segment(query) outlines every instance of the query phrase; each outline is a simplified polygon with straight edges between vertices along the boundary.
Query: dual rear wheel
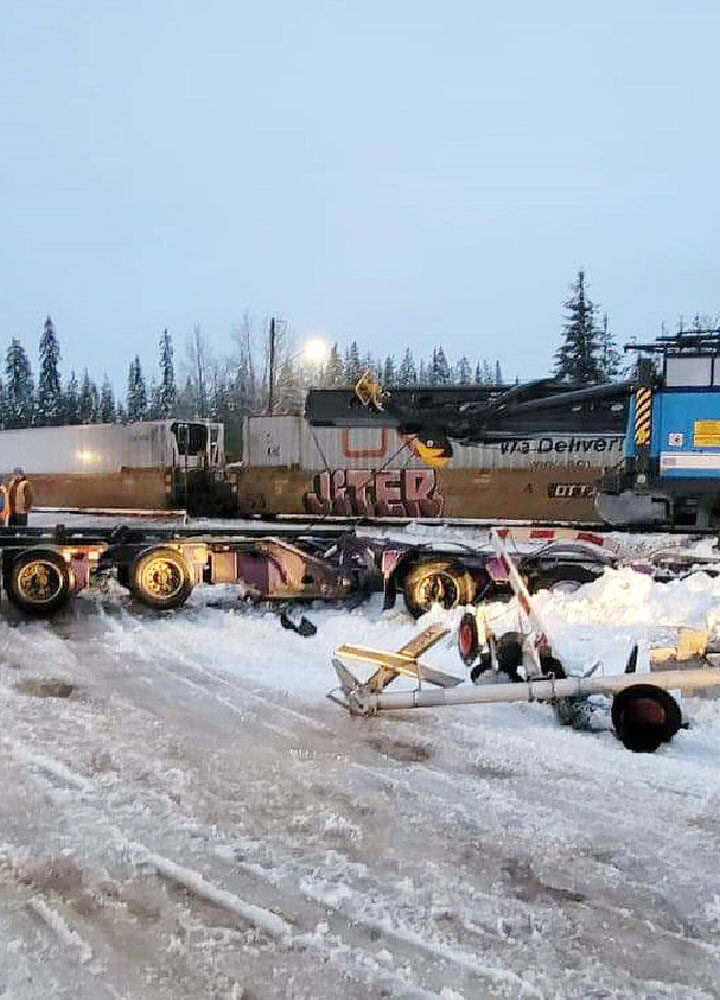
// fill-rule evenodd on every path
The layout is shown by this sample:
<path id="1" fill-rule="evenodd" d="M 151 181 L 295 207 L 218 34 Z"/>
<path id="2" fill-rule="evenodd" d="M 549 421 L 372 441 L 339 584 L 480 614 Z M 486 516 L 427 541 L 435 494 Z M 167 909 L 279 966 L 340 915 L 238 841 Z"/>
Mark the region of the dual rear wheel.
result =
<path id="1" fill-rule="evenodd" d="M 147 606 L 159 610 L 167 610 L 177 608 L 184 604 L 192 591 L 193 581 L 192 572 L 187 561 L 181 552 L 170 547 L 157 547 L 139 554 L 129 566 L 123 567 L 125 584 L 136 599 Z"/>
<path id="2" fill-rule="evenodd" d="M 9 600 L 26 613 L 42 617 L 51 615 L 58 611 L 69 601 L 75 586 L 72 569 L 60 552 L 53 549 L 31 548 L 17 554 L 3 570 L 3 584 Z M 141 553 L 130 563 L 118 567 L 118 579 L 142 603 L 157 610 L 166 610 L 183 606 L 193 587 L 192 571 L 182 553 L 169 547 L 157 547 Z"/>

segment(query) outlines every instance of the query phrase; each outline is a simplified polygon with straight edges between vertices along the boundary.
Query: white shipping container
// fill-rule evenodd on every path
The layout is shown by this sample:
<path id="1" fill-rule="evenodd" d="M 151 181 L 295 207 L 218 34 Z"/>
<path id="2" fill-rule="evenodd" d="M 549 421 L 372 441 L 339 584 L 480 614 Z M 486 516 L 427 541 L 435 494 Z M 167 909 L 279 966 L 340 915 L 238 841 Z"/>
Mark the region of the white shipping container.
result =
<path id="1" fill-rule="evenodd" d="M 179 445 L 175 428 L 188 425 L 174 420 L 142 422 L 124 425 L 118 424 L 75 425 L 0 431 L 0 473 L 6 474 L 19 465 L 29 475 L 77 474 L 84 475 L 119 473 L 124 469 L 162 469 L 185 465 L 184 445 Z M 207 427 L 206 441 L 199 450 L 192 437 L 187 457 L 189 470 L 204 465 L 218 465 L 223 463 L 223 425 L 194 421 L 191 426 Z"/>
<path id="2" fill-rule="evenodd" d="M 244 464 L 249 468 L 281 466 L 316 471 L 327 469 L 369 469 L 424 468 L 426 463 L 413 452 L 413 439 L 399 434 L 392 428 L 314 428 L 299 416 L 263 416 L 246 418 L 243 453 Z M 499 444 L 464 446 L 453 443 L 453 455 L 447 465 L 449 469 L 487 469 L 558 468 L 606 468 L 617 464 L 623 457 L 624 436 L 620 434 L 565 434 L 550 433 L 533 438 L 519 436 Z"/>

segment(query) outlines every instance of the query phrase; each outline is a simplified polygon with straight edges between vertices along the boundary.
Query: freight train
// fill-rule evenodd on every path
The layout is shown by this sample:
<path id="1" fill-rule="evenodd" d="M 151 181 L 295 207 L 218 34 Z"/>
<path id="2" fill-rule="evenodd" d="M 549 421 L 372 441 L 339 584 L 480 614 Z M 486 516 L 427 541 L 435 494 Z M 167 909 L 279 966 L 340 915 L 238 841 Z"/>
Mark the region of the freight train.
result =
<path id="1" fill-rule="evenodd" d="M 623 458 L 623 420 L 609 419 L 592 430 L 550 430 L 531 436 L 520 431 L 494 443 L 467 446 L 454 444 L 450 458 L 433 456 L 418 437 L 394 427 L 358 420 L 343 427 L 312 427 L 303 417 L 291 416 L 248 417 L 244 426 L 242 463 L 230 472 L 239 513 L 244 516 L 306 515 L 315 518 L 337 517 L 446 518 L 498 518 L 598 522 L 592 499 L 600 478 Z"/>

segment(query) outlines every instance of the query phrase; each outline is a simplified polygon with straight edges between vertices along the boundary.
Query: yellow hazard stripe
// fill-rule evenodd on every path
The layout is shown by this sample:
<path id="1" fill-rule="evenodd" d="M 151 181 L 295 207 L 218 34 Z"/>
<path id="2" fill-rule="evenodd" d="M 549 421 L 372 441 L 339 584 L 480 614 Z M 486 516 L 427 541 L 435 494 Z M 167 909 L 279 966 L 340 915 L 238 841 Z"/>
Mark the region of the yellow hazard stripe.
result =
<path id="1" fill-rule="evenodd" d="M 635 405 L 635 443 L 638 445 L 648 445 L 650 441 L 651 423 L 651 414 L 652 394 L 650 388 L 640 388 L 636 390 Z"/>

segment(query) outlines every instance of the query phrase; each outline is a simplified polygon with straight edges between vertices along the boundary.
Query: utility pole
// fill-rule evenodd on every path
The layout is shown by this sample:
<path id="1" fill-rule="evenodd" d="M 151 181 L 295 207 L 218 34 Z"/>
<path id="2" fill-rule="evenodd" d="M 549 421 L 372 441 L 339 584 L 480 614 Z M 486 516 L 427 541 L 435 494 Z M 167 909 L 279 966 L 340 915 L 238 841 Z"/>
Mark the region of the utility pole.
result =
<path id="1" fill-rule="evenodd" d="M 274 405 L 274 391 L 275 369 L 275 342 L 276 338 L 275 329 L 275 318 L 271 316 L 269 328 L 269 354 L 268 377 L 268 413 L 272 416 Z"/>

